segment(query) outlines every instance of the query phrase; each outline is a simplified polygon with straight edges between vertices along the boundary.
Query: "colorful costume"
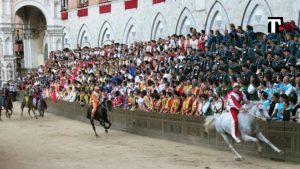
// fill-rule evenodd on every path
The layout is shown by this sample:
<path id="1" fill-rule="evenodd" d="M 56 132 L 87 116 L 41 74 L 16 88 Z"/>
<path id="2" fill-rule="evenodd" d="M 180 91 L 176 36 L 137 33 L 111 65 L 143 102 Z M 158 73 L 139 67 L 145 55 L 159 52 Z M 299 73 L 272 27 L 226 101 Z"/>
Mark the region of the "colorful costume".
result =
<path id="1" fill-rule="evenodd" d="M 242 101 L 248 102 L 248 101 L 245 94 L 241 91 L 235 91 L 231 90 L 227 95 L 227 102 L 228 108 L 232 116 L 234 123 L 233 122 L 234 128 L 234 133 L 231 133 L 233 137 L 235 140 L 239 140 L 238 137 L 238 115 L 240 108 L 241 110 L 242 104 L 241 106 Z"/>
<path id="2" fill-rule="evenodd" d="M 98 92 L 94 91 L 93 91 L 91 96 L 91 100 L 93 108 L 92 112 L 91 117 L 94 118 L 94 116 L 97 110 L 99 103 L 100 94 Z"/>

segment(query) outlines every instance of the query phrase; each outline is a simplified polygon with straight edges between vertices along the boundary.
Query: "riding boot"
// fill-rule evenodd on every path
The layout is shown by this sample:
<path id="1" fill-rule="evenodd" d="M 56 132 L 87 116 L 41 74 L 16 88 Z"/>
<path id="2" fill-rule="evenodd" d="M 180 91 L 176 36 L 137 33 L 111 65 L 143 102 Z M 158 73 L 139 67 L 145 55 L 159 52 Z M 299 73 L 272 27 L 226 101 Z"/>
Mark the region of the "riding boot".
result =
<path id="1" fill-rule="evenodd" d="M 234 140 L 238 143 L 242 142 L 241 141 L 238 136 L 238 128 L 236 123 L 234 121 L 232 124 L 232 130 L 233 128 L 231 135 Z"/>

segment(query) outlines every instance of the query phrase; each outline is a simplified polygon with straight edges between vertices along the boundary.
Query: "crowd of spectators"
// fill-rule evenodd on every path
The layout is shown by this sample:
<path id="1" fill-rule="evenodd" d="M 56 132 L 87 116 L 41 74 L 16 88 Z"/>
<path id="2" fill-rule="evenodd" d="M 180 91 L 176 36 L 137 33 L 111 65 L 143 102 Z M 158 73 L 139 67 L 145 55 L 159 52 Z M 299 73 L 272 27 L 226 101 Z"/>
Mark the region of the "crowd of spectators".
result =
<path id="1" fill-rule="evenodd" d="M 215 30 L 197 32 L 193 27 L 187 36 L 175 35 L 145 42 L 135 42 L 130 45 L 121 44 L 113 42 L 102 47 L 90 48 L 79 48 L 72 50 L 66 49 L 62 51 L 52 51 L 47 62 L 35 71 L 29 73 L 22 79 L 21 88 L 27 90 L 39 85 L 43 87 L 45 96 L 52 98 L 53 102 L 58 99 L 70 102 L 77 102 L 83 105 L 90 104 L 90 97 L 96 85 L 100 88 L 99 94 L 101 99 L 107 97 L 113 101 L 115 107 L 133 110 L 138 110 L 187 115 L 210 115 L 214 113 L 221 113 L 225 108 L 226 101 L 224 97 L 234 82 L 239 83 L 249 100 L 262 102 L 272 118 L 278 121 L 300 121 L 299 103 L 300 99 L 300 76 L 299 69 L 300 47 L 300 38 L 299 29 L 291 22 L 292 31 L 288 27 L 283 34 L 269 34 L 258 37 L 249 24 L 246 31 L 240 26 L 236 27 L 234 24 L 230 24 L 230 28 L 223 31 Z"/>

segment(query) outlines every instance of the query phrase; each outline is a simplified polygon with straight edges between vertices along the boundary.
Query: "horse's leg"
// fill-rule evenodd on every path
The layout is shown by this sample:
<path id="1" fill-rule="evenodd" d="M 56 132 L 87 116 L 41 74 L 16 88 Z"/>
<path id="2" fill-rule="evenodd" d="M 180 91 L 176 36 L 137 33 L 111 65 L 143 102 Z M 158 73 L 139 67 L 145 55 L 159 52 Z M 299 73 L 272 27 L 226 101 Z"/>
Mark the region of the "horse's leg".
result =
<path id="1" fill-rule="evenodd" d="M 233 158 L 238 161 L 242 160 L 243 158 L 235 149 L 230 142 L 228 136 L 226 134 L 222 132 L 223 133 L 220 133 L 223 138 L 225 142 L 233 153 L 234 153 L 235 157 Z"/>
<path id="2" fill-rule="evenodd" d="M 30 109 L 32 110 L 36 119 L 38 119 L 38 117 L 34 109 L 35 108 Z"/>
<path id="3" fill-rule="evenodd" d="M 11 109 L 10 112 L 11 112 L 9 116 L 10 118 L 13 113 L 13 109 Z"/>
<path id="4" fill-rule="evenodd" d="M 111 123 L 110 121 L 106 120 L 106 122 L 110 125 L 106 128 L 109 129 L 110 128 L 112 124 Z"/>
<path id="5" fill-rule="evenodd" d="M 23 117 L 23 111 L 24 107 L 22 105 L 21 107 L 21 117 Z"/>
<path id="6" fill-rule="evenodd" d="M 276 152 L 280 153 L 283 152 L 274 145 L 266 138 L 265 137 L 261 132 L 258 132 L 256 135 L 257 138 L 267 144 Z"/>
<path id="7" fill-rule="evenodd" d="M 93 119 L 90 119 L 91 124 L 95 133 L 95 136 L 99 137 L 97 133 L 96 132 L 96 131 Z"/>
<path id="8" fill-rule="evenodd" d="M 260 144 L 258 139 L 254 137 L 244 134 L 242 134 L 242 139 L 246 142 L 255 142 L 257 144 L 258 150 L 257 150 L 260 154 L 262 152 L 262 148 Z"/>
<path id="9" fill-rule="evenodd" d="M 104 128 L 106 133 L 108 133 L 107 126 L 106 128 L 105 121 L 101 119 L 99 119 L 100 126 L 101 124 Z"/>
<path id="10" fill-rule="evenodd" d="M 8 112 L 5 108 L 5 113 L 7 118 L 9 118 L 8 113 Z"/>
<path id="11" fill-rule="evenodd" d="M 28 108 L 28 112 L 30 119 L 31 117 L 30 112 L 31 108 Z"/>
<path id="12" fill-rule="evenodd" d="M 105 121 L 99 123 L 104 127 L 105 131 L 105 133 L 108 133 L 108 129 L 105 124 Z"/>

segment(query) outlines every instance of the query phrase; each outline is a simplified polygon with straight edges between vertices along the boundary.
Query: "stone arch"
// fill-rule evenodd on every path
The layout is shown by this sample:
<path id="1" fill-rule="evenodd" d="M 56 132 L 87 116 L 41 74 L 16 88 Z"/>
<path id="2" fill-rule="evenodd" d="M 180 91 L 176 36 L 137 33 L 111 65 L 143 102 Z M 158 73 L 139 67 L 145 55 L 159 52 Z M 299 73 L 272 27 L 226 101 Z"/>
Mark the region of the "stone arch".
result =
<path id="1" fill-rule="evenodd" d="M 0 71 L 1 69 L 0 78 L 1 82 L 3 82 L 3 81 L 5 78 L 5 68 L 2 62 L 0 64 Z M 3 84 L 0 85 L 2 86 Z"/>
<path id="2" fill-rule="evenodd" d="M 56 50 L 62 50 L 62 42 L 60 38 L 58 40 L 57 38 L 56 45 Z"/>
<path id="3" fill-rule="evenodd" d="M 6 67 L 7 75 L 7 80 L 13 80 L 13 68 L 10 62 L 9 62 Z"/>
<path id="4" fill-rule="evenodd" d="M 105 21 L 102 25 L 100 29 L 100 31 L 98 41 L 98 46 L 100 47 L 106 44 L 110 44 L 115 38 L 114 30 L 113 29 L 111 25 L 108 21 Z"/>
<path id="5" fill-rule="evenodd" d="M 156 37 L 166 37 L 168 34 L 168 28 L 167 23 L 165 19 L 161 13 L 159 12 L 155 17 L 155 18 L 152 25 L 151 32 L 151 37 L 149 38 L 154 39 L 156 39 L 154 40 L 159 39 Z"/>
<path id="6" fill-rule="evenodd" d="M 5 50 L 4 48 L 4 55 L 12 55 L 11 51 L 12 52 L 11 46 L 12 48 L 12 42 L 10 37 L 8 37 L 6 38 L 4 44 L 5 42 L 4 46 Z"/>
<path id="7" fill-rule="evenodd" d="M 212 29 L 214 30 L 219 28 L 220 32 L 224 32 L 223 31 L 230 22 L 227 12 L 224 7 L 221 3 L 222 2 L 216 1 L 212 6 L 209 11 L 205 24 L 205 28 L 206 32 L 207 32 Z"/>
<path id="8" fill-rule="evenodd" d="M 130 18 L 127 23 L 124 30 L 123 37 L 123 43 L 128 44 L 129 44 L 135 41 L 139 38 L 139 32 L 140 34 L 139 30 L 141 29 L 138 29 L 138 25 L 135 19 L 131 18 Z"/>
<path id="9" fill-rule="evenodd" d="M 69 44 L 72 44 L 70 36 L 68 31 L 66 27 L 64 27 L 63 30 L 63 40 L 62 45 L 63 43 L 63 48 L 71 48 L 71 45 Z"/>
<path id="10" fill-rule="evenodd" d="M 50 9 L 48 9 L 50 6 L 48 1 L 32 0 L 23 0 L 21 1 L 17 1 L 14 6 L 13 9 L 13 14 L 17 14 L 15 13 L 20 9 L 25 6 L 33 6 L 37 8 L 44 14 L 46 21 L 47 24 L 49 25 L 53 25 L 53 21 L 51 19 L 50 13 Z"/>
<path id="11" fill-rule="evenodd" d="M 91 47 L 90 38 L 91 37 L 90 34 L 89 30 L 85 24 L 83 24 L 82 27 L 81 27 L 78 35 L 77 44 L 79 44 L 79 46 L 83 48 L 84 47 L 89 47 L 89 48 Z"/>
<path id="12" fill-rule="evenodd" d="M 190 10 L 186 7 L 182 10 L 182 11 L 179 16 L 179 19 L 177 20 L 176 31 L 175 29 L 176 34 L 181 34 L 185 35 L 191 32 L 189 32 L 190 27 L 194 27 L 194 28 L 196 27 L 196 23 L 194 18 Z"/>
<path id="13" fill-rule="evenodd" d="M 244 11 L 242 22 L 241 24 L 243 28 L 246 28 L 247 25 L 252 25 L 254 29 L 255 32 L 260 32 L 267 33 L 268 30 L 267 25 L 267 18 L 273 15 L 272 14 L 272 13 L 269 5 L 266 0 L 250 0 L 246 7 L 246 8 Z"/>

